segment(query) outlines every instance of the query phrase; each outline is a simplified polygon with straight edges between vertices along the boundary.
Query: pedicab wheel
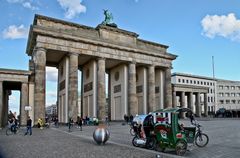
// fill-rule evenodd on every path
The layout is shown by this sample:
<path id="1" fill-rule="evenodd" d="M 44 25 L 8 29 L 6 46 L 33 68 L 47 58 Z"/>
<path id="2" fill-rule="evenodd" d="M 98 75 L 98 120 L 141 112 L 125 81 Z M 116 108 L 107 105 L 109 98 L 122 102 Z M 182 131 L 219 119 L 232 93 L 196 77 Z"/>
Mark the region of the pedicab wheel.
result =
<path id="1" fill-rule="evenodd" d="M 160 144 L 158 143 L 156 143 L 154 149 L 156 151 L 160 152 L 164 152 L 166 148 L 164 147 L 160 147 Z"/>
<path id="2" fill-rule="evenodd" d="M 155 148 L 156 144 L 156 139 L 154 138 L 150 138 L 149 142 L 147 146 L 147 149 L 153 150 Z"/>
<path id="3" fill-rule="evenodd" d="M 132 128 L 130 128 L 130 133 L 133 137 L 134 136 L 136 135 L 134 129 Z"/>
<path id="4" fill-rule="evenodd" d="M 137 142 L 138 137 L 136 135 L 132 140 L 132 142 L 133 146 L 138 147 L 140 146 L 138 145 Z"/>
<path id="5" fill-rule="evenodd" d="M 195 138 L 195 144 L 199 147 L 204 147 L 208 144 L 209 140 L 208 136 L 204 133 L 200 134 L 197 134 Z"/>
<path id="6" fill-rule="evenodd" d="M 187 150 L 187 143 L 185 141 L 181 140 L 179 140 L 176 145 L 175 150 L 176 150 L 176 154 L 180 156 L 183 156 Z"/>

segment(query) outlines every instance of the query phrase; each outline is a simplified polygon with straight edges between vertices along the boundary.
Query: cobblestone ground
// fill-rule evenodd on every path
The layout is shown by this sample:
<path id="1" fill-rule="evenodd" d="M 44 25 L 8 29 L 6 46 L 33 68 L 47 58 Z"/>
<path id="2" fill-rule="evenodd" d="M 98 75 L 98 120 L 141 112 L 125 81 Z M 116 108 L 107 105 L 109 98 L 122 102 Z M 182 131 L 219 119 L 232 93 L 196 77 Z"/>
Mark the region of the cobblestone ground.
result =
<path id="1" fill-rule="evenodd" d="M 45 158 L 54 157 L 59 158 L 63 157 L 72 158 L 113 158 L 118 157 L 135 158 L 154 158 L 158 154 L 160 154 L 162 158 L 176 157 L 174 151 L 168 150 L 164 153 L 160 153 L 150 150 L 145 150 L 147 149 L 133 147 L 131 143 L 132 137 L 129 133 L 129 125 L 124 126 L 119 123 L 111 123 L 108 127 L 110 134 L 110 138 L 106 145 L 98 146 L 93 140 L 92 136 L 95 126 L 83 126 L 83 132 L 74 126 L 69 133 L 67 126 L 62 126 L 58 128 L 53 128 L 41 130 L 34 128 L 32 136 L 23 136 L 23 134 L 19 134 L 10 136 L 5 136 L 5 129 L 0 130 L 0 158 L 10 158 L 17 157 L 21 158 L 32 157 L 37 157 Z M 200 148 L 193 146 L 191 151 L 187 152 L 184 157 L 195 158 L 235 158 L 240 157 L 240 120 L 227 120 L 220 119 L 216 120 L 198 121 L 203 125 L 205 134 L 206 132 L 210 139 L 209 143 L 205 148 Z"/>

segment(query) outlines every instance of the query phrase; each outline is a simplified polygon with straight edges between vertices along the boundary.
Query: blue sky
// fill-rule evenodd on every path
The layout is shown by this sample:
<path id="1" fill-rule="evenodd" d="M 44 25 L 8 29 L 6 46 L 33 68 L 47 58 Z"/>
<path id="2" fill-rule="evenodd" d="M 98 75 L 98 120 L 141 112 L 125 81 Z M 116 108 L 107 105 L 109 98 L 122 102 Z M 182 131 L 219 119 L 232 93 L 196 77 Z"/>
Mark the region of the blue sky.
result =
<path id="1" fill-rule="evenodd" d="M 168 52 L 179 56 L 173 63 L 173 68 L 172 72 L 179 72 L 212 77 L 212 56 L 214 56 L 215 62 L 215 75 L 217 78 L 240 81 L 240 74 L 238 70 L 240 66 L 240 10 L 240 1 L 234 0 L 203 0 L 199 1 L 187 0 L 96 0 L 6 0 L 0 0 L 0 8 L 1 12 L 0 17 L 0 68 L 24 69 L 27 70 L 29 57 L 25 54 L 27 37 L 29 26 L 33 23 L 34 14 L 39 14 L 90 26 L 95 27 L 104 20 L 103 9 L 108 9 L 114 16 L 114 21 L 119 28 L 135 32 L 139 34 L 139 38 L 164 44 L 169 46 Z M 47 104 L 54 103 L 56 94 L 54 89 L 56 86 L 54 76 L 56 76 L 53 69 L 48 69 L 48 85 L 47 94 L 48 92 Z"/>

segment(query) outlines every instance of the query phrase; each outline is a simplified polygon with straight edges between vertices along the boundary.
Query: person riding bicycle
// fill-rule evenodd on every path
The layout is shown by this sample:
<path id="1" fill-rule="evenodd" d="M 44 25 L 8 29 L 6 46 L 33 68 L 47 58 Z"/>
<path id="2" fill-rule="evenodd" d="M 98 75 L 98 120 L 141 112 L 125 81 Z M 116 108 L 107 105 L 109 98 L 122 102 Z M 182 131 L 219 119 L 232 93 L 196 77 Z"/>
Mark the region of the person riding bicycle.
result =
<path id="1" fill-rule="evenodd" d="M 8 124 L 10 129 L 11 129 L 12 132 L 16 133 L 17 121 L 14 116 L 13 118 L 12 116 L 12 118 L 8 120 Z"/>
<path id="2" fill-rule="evenodd" d="M 151 134 L 151 130 L 152 132 L 154 128 L 153 117 L 154 116 L 151 115 L 147 116 L 144 122 L 144 126 L 143 124 L 145 134 L 146 136 L 146 148 L 149 144 Z"/>

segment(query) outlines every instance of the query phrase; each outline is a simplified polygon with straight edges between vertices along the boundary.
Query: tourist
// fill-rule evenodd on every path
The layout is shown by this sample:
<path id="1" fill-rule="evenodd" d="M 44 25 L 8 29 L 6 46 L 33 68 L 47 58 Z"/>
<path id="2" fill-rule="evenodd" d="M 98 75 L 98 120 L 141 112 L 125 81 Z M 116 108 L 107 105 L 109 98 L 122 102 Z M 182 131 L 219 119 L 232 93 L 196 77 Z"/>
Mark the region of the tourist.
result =
<path id="1" fill-rule="evenodd" d="M 29 132 L 30 135 L 32 135 L 32 121 L 30 117 L 31 116 L 28 116 L 27 123 L 27 130 L 25 134 L 26 136 Z"/>

